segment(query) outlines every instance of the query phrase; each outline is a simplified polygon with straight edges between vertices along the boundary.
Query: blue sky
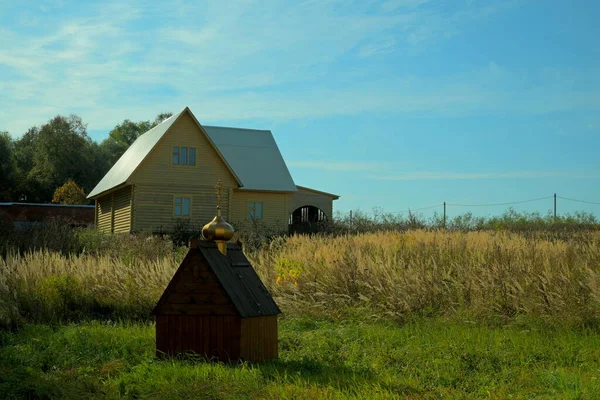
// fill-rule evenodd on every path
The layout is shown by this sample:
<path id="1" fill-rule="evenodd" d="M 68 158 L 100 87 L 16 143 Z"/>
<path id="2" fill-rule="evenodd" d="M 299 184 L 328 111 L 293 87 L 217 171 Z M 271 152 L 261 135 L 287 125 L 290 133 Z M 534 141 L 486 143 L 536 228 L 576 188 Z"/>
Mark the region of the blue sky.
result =
<path id="1" fill-rule="evenodd" d="M 138 2 L 48 1 L 22 2 L 0 1 L 0 128 L 16 136 L 58 114 L 78 114 L 87 122 L 90 135 L 99 142 L 121 120 L 149 120 L 162 111 L 176 112 L 188 105 L 202 124 L 271 129 L 297 183 L 342 195 L 335 205 L 339 212 L 357 208 L 370 213 L 374 207 L 393 212 L 447 203 L 472 204 L 498 203 L 550 196 L 555 192 L 564 197 L 600 202 L 600 26 L 600 3 L 596 1 L 429 1 L 425 0 L 351 1 L 320 0 L 296 1 L 182 1 Z M 559 200 L 558 213 L 582 210 L 600 215 L 600 206 Z M 507 206 L 482 208 L 448 207 L 448 215 L 472 210 L 476 215 L 500 214 Z M 551 200 L 514 205 L 515 210 L 547 212 L 552 206 Z"/>

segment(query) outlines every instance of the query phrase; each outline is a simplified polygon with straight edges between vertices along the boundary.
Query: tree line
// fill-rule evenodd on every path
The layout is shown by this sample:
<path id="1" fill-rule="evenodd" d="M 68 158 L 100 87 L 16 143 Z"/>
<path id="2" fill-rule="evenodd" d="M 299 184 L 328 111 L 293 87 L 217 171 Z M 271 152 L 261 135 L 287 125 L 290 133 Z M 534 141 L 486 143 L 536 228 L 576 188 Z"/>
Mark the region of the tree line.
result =
<path id="1" fill-rule="evenodd" d="M 144 121 L 134 122 L 127 119 L 113 128 L 109 133 L 108 137 L 99 143 L 91 139 L 87 132 L 87 126 L 78 115 L 56 116 L 43 125 L 31 127 L 20 137 L 14 140 L 8 132 L 0 130 L 0 202 L 22 201 L 35 203 L 66 202 L 64 191 L 75 186 L 75 192 L 82 189 L 85 194 L 89 193 L 127 149 L 138 137 L 173 114 L 161 113 L 152 121 Z M 57 189 L 64 185 L 63 192 L 58 193 Z"/>

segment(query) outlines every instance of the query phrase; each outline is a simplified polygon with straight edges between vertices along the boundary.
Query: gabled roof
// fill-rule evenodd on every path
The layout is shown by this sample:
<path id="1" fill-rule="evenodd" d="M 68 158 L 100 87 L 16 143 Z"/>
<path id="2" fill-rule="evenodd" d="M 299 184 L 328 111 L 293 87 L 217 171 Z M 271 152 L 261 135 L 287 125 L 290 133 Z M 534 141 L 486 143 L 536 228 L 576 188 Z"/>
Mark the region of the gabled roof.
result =
<path id="1" fill-rule="evenodd" d="M 243 190 L 254 190 L 295 192 L 297 189 L 284 161 L 271 132 L 267 130 L 257 130 L 208 126 L 202 126 L 197 120 L 191 111 L 187 108 L 169 118 L 140 136 L 127 150 L 89 194 L 87 198 L 92 198 L 126 183 L 133 173 L 183 113 L 188 112 L 199 128 L 206 136 Z"/>
<path id="2" fill-rule="evenodd" d="M 163 305 L 168 303 L 170 294 L 175 288 L 181 268 L 193 257 L 195 252 L 199 252 L 206 261 L 209 268 L 213 271 L 239 315 L 243 318 L 273 315 L 279 315 L 281 311 L 247 259 L 238 244 L 228 243 L 227 257 L 218 250 L 215 241 L 199 241 L 197 250 L 192 247 L 185 258 L 161 297 L 153 312 L 155 314 L 159 314 Z"/>
<path id="3" fill-rule="evenodd" d="M 275 191 L 293 192 L 297 191 L 296 186 L 271 132 L 267 130 L 259 130 L 210 126 L 202 126 L 241 180 L 243 184 L 242 190 Z"/>
<path id="4" fill-rule="evenodd" d="M 137 138 L 134 142 L 118 160 L 103 178 L 89 194 L 86 198 L 91 198 L 125 183 L 141 163 L 148 155 L 162 137 L 184 111 L 185 109 L 180 112 L 175 114 Z"/>

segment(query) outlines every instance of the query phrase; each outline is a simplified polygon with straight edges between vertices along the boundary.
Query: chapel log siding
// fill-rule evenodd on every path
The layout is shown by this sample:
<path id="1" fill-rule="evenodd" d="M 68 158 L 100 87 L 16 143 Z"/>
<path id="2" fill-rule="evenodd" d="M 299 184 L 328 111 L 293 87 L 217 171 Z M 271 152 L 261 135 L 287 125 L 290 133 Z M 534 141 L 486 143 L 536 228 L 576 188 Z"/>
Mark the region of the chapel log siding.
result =
<path id="1" fill-rule="evenodd" d="M 157 356 L 174 356 L 181 353 L 188 354 L 195 354 L 209 358 L 217 357 L 220 361 L 240 359 L 241 327 L 241 319 L 237 316 L 165 315 L 156 315 L 156 340 Z"/>
<path id="2" fill-rule="evenodd" d="M 238 313 L 215 274 L 201 257 L 199 252 L 190 252 L 183 262 L 181 267 L 176 273 L 169 284 L 165 297 L 159 304 L 156 309 L 157 314 L 180 315 L 204 315 L 227 316 L 238 316 Z"/>
<path id="3" fill-rule="evenodd" d="M 133 193 L 131 185 L 126 187 L 109 193 L 97 199 L 96 204 L 96 217 L 98 229 L 104 232 L 117 233 L 130 232 L 131 228 L 132 206 L 132 195 Z"/>
<path id="4" fill-rule="evenodd" d="M 274 359 L 278 357 L 278 338 L 277 315 L 247 318 L 241 320 L 241 344 L 240 355 L 242 359 L 254 362 L 259 362 L 270 359 Z"/>
<path id="5" fill-rule="evenodd" d="M 322 210 L 326 215 L 329 220 L 331 220 L 333 212 L 333 198 L 313 191 L 301 188 L 298 188 L 298 192 L 292 194 L 291 197 L 289 214 L 293 213 L 294 210 L 303 206 L 313 206 Z"/>
<path id="6" fill-rule="evenodd" d="M 233 190 L 231 206 L 231 215 L 229 221 L 239 227 L 247 228 L 253 225 L 249 215 L 249 202 L 262 202 L 262 218 L 258 223 L 262 226 L 267 226 L 278 231 L 283 232 L 288 229 L 289 205 L 290 193 Z"/>
<path id="7" fill-rule="evenodd" d="M 133 230 L 151 232 L 168 231 L 179 222 L 189 222 L 193 228 L 199 229 L 215 217 L 217 203 L 214 185 L 178 185 L 156 184 L 154 185 L 136 185 L 135 209 Z M 191 216 L 174 216 L 174 197 L 187 197 L 191 198 L 190 211 Z M 230 207 L 229 198 L 224 192 L 221 201 L 221 209 L 224 217 L 229 218 Z"/>

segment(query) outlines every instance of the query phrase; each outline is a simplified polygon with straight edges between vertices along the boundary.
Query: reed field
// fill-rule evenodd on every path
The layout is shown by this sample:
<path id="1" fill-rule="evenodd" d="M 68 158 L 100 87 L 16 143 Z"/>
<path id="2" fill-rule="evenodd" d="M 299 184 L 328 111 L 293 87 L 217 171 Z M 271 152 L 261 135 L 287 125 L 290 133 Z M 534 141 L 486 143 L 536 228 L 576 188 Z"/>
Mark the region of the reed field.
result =
<path id="1" fill-rule="evenodd" d="M 600 319 L 600 232 L 573 232 L 568 239 L 507 232 L 457 232 L 416 230 L 403 232 L 383 232 L 335 236 L 298 236 L 277 238 L 259 249 L 247 252 L 254 266 L 284 312 L 291 315 L 345 317 L 357 312 L 370 318 L 402 321 L 408 318 L 461 315 L 495 321 L 527 317 L 596 327 Z M 123 251 L 118 252 L 66 254 L 44 250 L 8 254 L 0 262 L 0 287 L 3 308 L 0 320 L 6 327 L 24 322 L 45 323 L 68 322 L 88 319 L 137 320 L 151 319 L 150 312 L 185 254 L 185 248 L 174 247 L 158 238 L 148 237 L 136 244 L 139 256 Z"/>
<path id="2" fill-rule="evenodd" d="M 154 359 L 154 327 L 151 311 L 187 251 L 166 238 L 150 236 L 108 236 L 88 231 L 75 232 L 76 243 L 6 249 L 0 263 L 0 398 L 378 398 L 600 398 L 600 233 L 597 229 L 553 230 L 470 230 L 410 229 L 329 235 L 280 237 L 263 240 L 260 246 L 245 245 L 245 251 L 282 310 L 280 322 L 280 359 L 259 365 L 217 363 L 188 359 L 161 361 Z M 31 240 L 57 240 L 55 234 Z"/>

